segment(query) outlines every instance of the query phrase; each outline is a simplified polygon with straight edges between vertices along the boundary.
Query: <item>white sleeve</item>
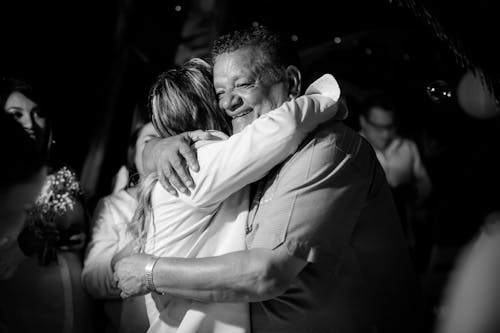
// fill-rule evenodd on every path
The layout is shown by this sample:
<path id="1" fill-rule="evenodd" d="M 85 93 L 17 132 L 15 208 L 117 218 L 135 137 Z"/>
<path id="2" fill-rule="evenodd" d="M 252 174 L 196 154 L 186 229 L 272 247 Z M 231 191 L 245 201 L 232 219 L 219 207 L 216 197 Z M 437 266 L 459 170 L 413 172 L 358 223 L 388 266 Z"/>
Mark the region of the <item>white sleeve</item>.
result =
<path id="1" fill-rule="evenodd" d="M 218 204 L 230 195 L 247 185 L 260 179 L 278 164 L 294 153 L 307 134 L 313 130 L 320 124 L 334 117 L 337 113 L 338 107 L 337 102 L 340 92 L 336 81 L 330 74 L 319 79 L 308 88 L 305 95 L 287 102 L 280 107 L 261 116 L 241 132 L 232 136 L 227 140 L 219 141 L 200 147 L 197 152 L 201 171 L 192 175 L 196 185 L 190 196 L 180 195 L 187 202 L 198 208 L 209 208 L 213 205 Z"/>
<path id="2" fill-rule="evenodd" d="M 119 289 L 114 287 L 113 274 L 111 267 L 111 260 L 113 256 L 118 250 L 119 238 L 119 234 L 114 223 L 111 208 L 106 198 L 102 198 L 99 202 L 94 212 L 92 224 L 92 230 L 91 239 L 87 247 L 82 274 L 82 284 L 88 293 L 97 298 L 102 299 L 106 299 L 119 297 Z"/>

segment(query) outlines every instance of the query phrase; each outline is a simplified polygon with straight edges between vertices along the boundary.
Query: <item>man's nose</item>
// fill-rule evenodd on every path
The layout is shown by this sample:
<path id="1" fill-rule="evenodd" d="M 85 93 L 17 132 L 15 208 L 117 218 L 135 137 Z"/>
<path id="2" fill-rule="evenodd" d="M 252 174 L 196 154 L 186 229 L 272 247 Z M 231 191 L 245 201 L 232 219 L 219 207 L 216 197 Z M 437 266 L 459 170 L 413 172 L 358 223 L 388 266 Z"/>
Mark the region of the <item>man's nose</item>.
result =
<path id="1" fill-rule="evenodd" d="M 243 103 L 243 101 L 240 96 L 239 96 L 235 94 L 229 93 L 224 95 L 221 101 L 220 107 L 226 111 L 230 117 Z"/>

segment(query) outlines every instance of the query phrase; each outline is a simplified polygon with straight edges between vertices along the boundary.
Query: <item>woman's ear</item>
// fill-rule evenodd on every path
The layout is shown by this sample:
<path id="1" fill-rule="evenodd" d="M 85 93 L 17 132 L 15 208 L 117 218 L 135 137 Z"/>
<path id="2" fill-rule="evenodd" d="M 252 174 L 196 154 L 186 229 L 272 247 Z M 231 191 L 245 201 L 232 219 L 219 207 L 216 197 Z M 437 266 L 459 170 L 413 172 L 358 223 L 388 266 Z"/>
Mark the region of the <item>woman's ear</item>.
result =
<path id="1" fill-rule="evenodd" d="M 291 65 L 286 68 L 286 77 L 288 88 L 288 93 L 291 98 L 294 98 L 299 96 L 301 92 L 301 74 L 299 70 L 296 66 Z"/>

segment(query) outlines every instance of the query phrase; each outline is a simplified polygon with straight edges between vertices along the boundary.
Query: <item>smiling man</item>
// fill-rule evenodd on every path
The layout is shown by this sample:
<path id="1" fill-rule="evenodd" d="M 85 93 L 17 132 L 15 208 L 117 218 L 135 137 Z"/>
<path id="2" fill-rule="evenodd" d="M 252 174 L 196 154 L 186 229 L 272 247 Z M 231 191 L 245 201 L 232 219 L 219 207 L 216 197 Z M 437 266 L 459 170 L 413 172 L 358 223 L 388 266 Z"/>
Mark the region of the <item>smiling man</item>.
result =
<path id="1" fill-rule="evenodd" d="M 297 152 L 256 184 L 246 231 L 247 250 L 206 258 L 161 258 L 152 260 L 148 255 L 135 255 L 124 259 L 116 265 L 116 275 L 125 297 L 152 291 L 204 302 L 250 302 L 252 332 L 416 332 L 416 282 L 389 189 L 382 170 L 370 145 L 355 132 L 337 119 L 320 126 L 303 141 Z M 232 120 L 233 130 L 237 132 L 265 113 L 300 94 L 301 76 L 295 54 L 277 35 L 262 27 L 258 27 L 224 36 L 215 43 L 213 52 L 214 83 L 220 106 Z M 153 142 L 146 152 L 146 166 L 171 176 L 169 181 L 175 184 L 182 178 L 182 169 L 172 167 L 164 148 L 177 139 L 169 138 Z"/>

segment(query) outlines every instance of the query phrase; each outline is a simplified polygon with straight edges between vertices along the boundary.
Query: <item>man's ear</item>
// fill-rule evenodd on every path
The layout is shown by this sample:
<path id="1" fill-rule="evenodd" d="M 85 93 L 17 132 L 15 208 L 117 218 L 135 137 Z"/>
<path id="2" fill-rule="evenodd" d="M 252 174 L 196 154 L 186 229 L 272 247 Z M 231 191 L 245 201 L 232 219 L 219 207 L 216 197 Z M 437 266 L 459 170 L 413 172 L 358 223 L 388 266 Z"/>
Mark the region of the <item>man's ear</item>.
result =
<path id="1" fill-rule="evenodd" d="M 301 74 L 299 70 L 296 66 L 291 65 L 286 68 L 286 77 L 288 89 L 288 93 L 291 98 L 294 98 L 299 96 L 301 92 Z"/>

